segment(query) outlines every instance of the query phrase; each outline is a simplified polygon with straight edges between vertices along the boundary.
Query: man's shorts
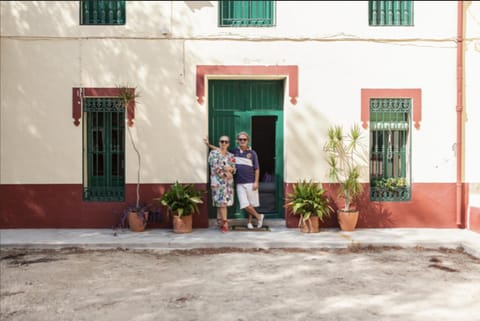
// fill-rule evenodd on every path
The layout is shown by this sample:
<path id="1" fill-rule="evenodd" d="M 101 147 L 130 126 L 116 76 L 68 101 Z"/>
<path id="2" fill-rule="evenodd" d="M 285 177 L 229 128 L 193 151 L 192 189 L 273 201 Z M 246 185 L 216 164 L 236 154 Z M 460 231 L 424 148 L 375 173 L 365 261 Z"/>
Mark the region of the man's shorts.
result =
<path id="1" fill-rule="evenodd" d="M 250 205 L 253 207 L 258 207 L 259 205 L 259 193 L 258 189 L 254 191 L 253 188 L 254 183 L 248 183 L 244 184 L 237 184 L 236 188 L 238 200 L 239 201 L 240 209 L 246 208 Z"/>

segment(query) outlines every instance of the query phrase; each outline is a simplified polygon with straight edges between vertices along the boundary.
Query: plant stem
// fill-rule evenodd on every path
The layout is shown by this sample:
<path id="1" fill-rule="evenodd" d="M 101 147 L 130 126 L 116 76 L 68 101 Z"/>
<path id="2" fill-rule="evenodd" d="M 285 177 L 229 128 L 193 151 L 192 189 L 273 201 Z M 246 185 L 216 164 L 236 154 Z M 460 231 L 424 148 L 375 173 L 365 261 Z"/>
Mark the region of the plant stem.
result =
<path id="1" fill-rule="evenodd" d="M 140 154 L 136 146 L 132 136 L 130 127 L 128 125 L 127 127 L 128 131 L 130 140 L 135 151 L 137 155 L 138 161 L 137 181 L 136 192 L 136 208 L 139 208 L 140 193 L 139 188 L 140 180 L 141 160 Z"/>

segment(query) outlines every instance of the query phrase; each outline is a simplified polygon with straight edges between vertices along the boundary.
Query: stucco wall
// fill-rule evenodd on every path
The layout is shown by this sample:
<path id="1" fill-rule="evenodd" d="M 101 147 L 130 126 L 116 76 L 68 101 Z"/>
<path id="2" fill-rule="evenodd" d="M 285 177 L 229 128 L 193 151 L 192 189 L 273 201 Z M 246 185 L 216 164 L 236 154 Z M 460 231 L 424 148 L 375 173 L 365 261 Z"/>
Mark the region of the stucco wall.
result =
<path id="1" fill-rule="evenodd" d="M 216 38 L 237 37 L 252 39 L 276 38 L 331 39 L 349 36 L 360 39 L 384 39 L 389 38 L 416 39 L 453 39 L 456 35 L 456 1 L 414 1 L 414 27 L 368 27 L 368 1 L 328 1 L 277 1 L 276 10 L 276 26 L 272 28 L 226 28 L 218 26 L 218 1 L 126 1 L 126 24 L 119 26 L 80 26 L 79 21 L 79 1 L 2 1 L 2 34 L 12 36 L 41 36 L 76 37 L 80 36 L 131 37 L 164 37 L 164 31 L 168 31 L 168 37 L 193 38 L 212 37 Z"/>
<path id="2" fill-rule="evenodd" d="M 465 61 L 465 89 L 467 94 L 464 98 L 465 118 L 465 156 L 465 176 L 467 182 L 471 182 L 480 183 L 480 88 L 480 2 L 476 1 L 466 2 L 466 14 L 465 33 L 467 40 L 464 47 L 465 53 L 464 57 Z M 480 205 L 480 202 L 476 204 Z"/>
<path id="3" fill-rule="evenodd" d="M 415 182 L 455 182 L 455 155 L 452 147 L 455 142 L 456 69 L 456 2 L 415 2 L 414 17 L 416 27 L 368 27 L 367 1 L 346 3 L 329 2 L 307 3 L 277 1 L 276 28 L 218 28 L 217 1 L 127 2 L 127 22 L 125 26 L 79 26 L 78 1 L 46 2 L 1 2 L 1 184 L 82 183 L 82 128 L 74 126 L 71 116 L 71 87 L 113 87 L 124 84 L 136 87 L 140 95 L 133 132 L 142 155 L 142 183 L 164 183 L 176 180 L 198 183 L 207 181 L 206 149 L 201 140 L 207 133 L 208 102 L 198 105 L 195 95 L 195 69 L 197 65 L 299 65 L 299 95 L 297 105 L 292 105 L 285 97 L 285 181 L 292 182 L 304 177 L 326 182 L 326 166 L 320 153 L 328 125 L 360 123 L 360 92 L 362 88 L 420 88 L 422 92 L 422 120 L 420 130 L 412 129 L 412 177 Z M 127 144 L 127 183 L 135 183 L 137 161 L 131 145 Z M 468 175 L 473 178 L 479 173 L 472 165 L 479 156 L 473 156 L 473 140 L 467 140 Z M 470 106 L 467 132 L 471 138 L 478 130 L 478 113 Z M 478 49 L 471 44 L 467 60 L 474 67 L 478 66 Z M 473 70 L 469 68 L 466 88 L 470 89 L 479 82 Z M 478 105 L 478 94 L 472 95 L 467 98 L 468 105 Z"/>

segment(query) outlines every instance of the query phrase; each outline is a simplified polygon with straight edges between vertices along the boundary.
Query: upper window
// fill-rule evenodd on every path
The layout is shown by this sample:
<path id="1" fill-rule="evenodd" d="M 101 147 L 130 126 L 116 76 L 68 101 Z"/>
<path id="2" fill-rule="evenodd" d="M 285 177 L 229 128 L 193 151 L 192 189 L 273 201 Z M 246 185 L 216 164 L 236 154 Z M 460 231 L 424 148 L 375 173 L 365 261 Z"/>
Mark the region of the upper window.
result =
<path id="1" fill-rule="evenodd" d="M 413 26 L 413 1 L 381 1 L 369 0 L 369 26 Z"/>
<path id="2" fill-rule="evenodd" d="M 110 0 L 80 0 L 80 23 L 83 25 L 124 25 L 126 20 L 125 9 L 125 0 L 116 1 Z"/>
<path id="3" fill-rule="evenodd" d="M 371 201 L 407 201 L 411 199 L 410 167 L 410 152 L 411 140 L 410 136 L 411 110 L 411 99 L 397 98 L 370 99 L 370 173 Z"/>
<path id="4" fill-rule="evenodd" d="M 243 1 L 235 0 L 223 0 L 219 2 L 219 8 L 220 26 L 225 27 L 229 26 L 232 27 L 250 27 L 257 26 L 262 27 L 269 26 L 273 26 L 275 22 L 274 20 L 275 14 L 275 1 L 261 1 L 247 0 Z"/>

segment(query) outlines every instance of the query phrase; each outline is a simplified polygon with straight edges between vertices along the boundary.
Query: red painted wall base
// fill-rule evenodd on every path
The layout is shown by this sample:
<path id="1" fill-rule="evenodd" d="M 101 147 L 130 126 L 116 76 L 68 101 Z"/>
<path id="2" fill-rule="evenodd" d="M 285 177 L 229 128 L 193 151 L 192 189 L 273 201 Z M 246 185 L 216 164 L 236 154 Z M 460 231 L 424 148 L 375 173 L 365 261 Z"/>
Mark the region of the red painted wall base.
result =
<path id="1" fill-rule="evenodd" d="M 120 215 L 127 204 L 134 204 L 136 195 L 135 184 L 126 185 L 126 202 L 86 202 L 82 200 L 82 186 L 78 184 L 57 184 L 29 185 L 0 185 L 0 228 L 112 228 L 118 226 Z M 357 228 L 390 228 L 403 227 L 446 228 L 456 228 L 455 213 L 455 183 L 417 183 L 412 186 L 412 200 L 408 202 L 369 202 L 368 183 L 359 206 L 361 213 Z M 142 184 L 140 193 L 143 203 L 154 204 L 153 199 L 160 196 L 169 185 L 165 184 Z M 193 217 L 194 228 L 208 228 L 208 196 L 205 194 L 204 203 L 200 207 L 201 214 Z M 471 208 L 469 225 L 472 230 L 480 231 L 480 208 Z M 149 228 L 171 228 L 171 221 L 163 215 L 163 219 L 158 223 L 149 224 Z M 286 226 L 292 228 L 297 227 L 298 219 L 286 212 Z M 330 219 L 323 223 L 322 227 L 339 227 L 334 214 Z M 330 198 L 334 194 L 335 184 L 323 184 Z M 292 192 L 292 184 L 286 184 L 285 189 L 287 194 Z M 207 189 L 207 184 L 196 184 L 197 188 Z"/>
<path id="2" fill-rule="evenodd" d="M 53 184 L 37 185 L 29 184 L 27 185 L 0 185 L 0 228 L 113 228 L 119 226 L 121 214 L 126 206 L 135 203 L 136 195 L 136 184 L 130 184 L 126 185 L 126 202 L 86 202 L 82 200 L 82 184 Z M 156 205 L 153 199 L 159 197 L 169 185 L 163 184 L 142 184 L 140 190 L 141 201 L 146 204 Z M 193 228 L 208 228 L 208 213 L 205 195 L 204 204 L 200 205 L 201 214 L 193 216 Z M 149 227 L 170 228 L 172 223 L 164 214 L 162 222 L 150 224 Z M 197 188 L 206 189 L 206 184 L 196 184 Z M 162 214 L 166 212 L 161 207 Z"/>
<path id="3" fill-rule="evenodd" d="M 455 213 L 455 183 L 417 183 L 412 185 L 412 197 L 411 201 L 405 202 L 371 202 L 369 199 L 369 188 L 368 184 L 364 184 L 364 193 L 361 198 L 357 208 L 361 211 L 357 227 L 360 228 L 398 228 L 402 227 L 411 228 L 456 228 Z M 326 227 L 338 227 L 337 217 L 334 213 L 327 221 L 323 222 L 321 226 Z M 286 221 L 288 227 L 296 227 L 298 223 L 298 217 L 290 215 L 292 213 L 286 213 Z M 323 186 L 331 199 L 335 194 L 335 184 L 324 184 Z M 287 194 L 292 192 L 292 184 L 287 184 L 285 189 Z"/>
<path id="4" fill-rule="evenodd" d="M 478 207 L 471 207 L 470 210 L 470 216 L 469 229 L 474 230 L 472 231 L 480 232 L 480 208 Z"/>

